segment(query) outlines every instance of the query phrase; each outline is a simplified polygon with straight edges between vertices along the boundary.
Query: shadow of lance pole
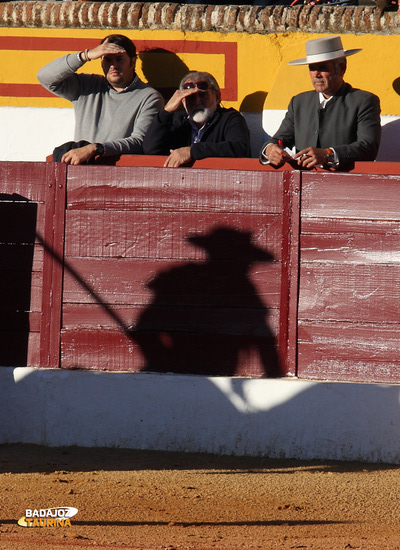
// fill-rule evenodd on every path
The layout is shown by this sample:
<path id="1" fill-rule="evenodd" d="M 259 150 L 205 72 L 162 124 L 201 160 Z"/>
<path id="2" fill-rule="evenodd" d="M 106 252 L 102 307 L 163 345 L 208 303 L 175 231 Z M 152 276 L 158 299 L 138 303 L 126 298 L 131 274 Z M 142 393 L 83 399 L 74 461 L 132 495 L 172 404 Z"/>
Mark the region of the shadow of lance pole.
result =
<path id="1" fill-rule="evenodd" d="M 132 339 L 132 328 L 124 323 L 122 319 L 104 300 L 93 288 L 90 284 L 83 280 L 80 274 L 73 267 L 54 251 L 50 245 L 48 245 L 40 234 L 36 232 L 36 239 L 43 247 L 45 251 L 51 255 L 55 260 L 58 263 L 75 279 L 81 287 L 91 295 L 94 299 L 115 322 L 123 332 L 127 336 Z"/>

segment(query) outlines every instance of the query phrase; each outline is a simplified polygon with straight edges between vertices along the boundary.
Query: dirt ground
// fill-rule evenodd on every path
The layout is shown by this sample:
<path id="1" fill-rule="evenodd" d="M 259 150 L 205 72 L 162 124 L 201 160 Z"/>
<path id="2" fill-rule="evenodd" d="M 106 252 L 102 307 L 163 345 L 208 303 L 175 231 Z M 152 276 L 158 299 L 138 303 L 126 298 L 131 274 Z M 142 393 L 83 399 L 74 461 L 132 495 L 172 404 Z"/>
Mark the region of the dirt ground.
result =
<path id="1" fill-rule="evenodd" d="M 2 445 L 0 449 L 0 550 L 34 550 L 38 548 L 57 550 L 85 548 L 159 550 L 261 549 L 270 550 L 303 549 L 333 550 L 352 549 L 400 549 L 400 466 L 312 461 L 279 460 L 111 449 L 48 448 L 31 445 Z M 27 509 L 44 509 L 71 505 L 79 510 L 68 527 L 20 527 L 17 523 Z"/>

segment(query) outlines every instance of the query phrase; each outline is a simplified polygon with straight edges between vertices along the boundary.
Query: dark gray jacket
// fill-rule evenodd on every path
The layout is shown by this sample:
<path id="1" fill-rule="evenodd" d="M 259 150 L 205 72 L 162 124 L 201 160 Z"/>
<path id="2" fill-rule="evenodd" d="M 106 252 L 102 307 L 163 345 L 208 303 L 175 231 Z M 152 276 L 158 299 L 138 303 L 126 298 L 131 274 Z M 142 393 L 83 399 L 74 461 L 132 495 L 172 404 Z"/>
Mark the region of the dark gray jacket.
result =
<path id="1" fill-rule="evenodd" d="M 144 154 L 155 155 L 169 155 L 170 150 L 191 145 L 191 156 L 194 161 L 209 157 L 250 157 L 250 142 L 249 131 L 244 118 L 239 112 L 232 108 L 227 109 L 218 107 L 211 121 L 206 129 L 200 142 L 191 144 L 191 134 L 192 130 L 185 111 L 179 111 L 170 113 L 162 109 L 153 120 L 143 142 L 143 148 Z"/>
<path id="2" fill-rule="evenodd" d="M 372 93 L 354 88 L 346 82 L 326 105 L 324 110 L 320 110 L 319 99 L 319 94 L 315 91 L 304 92 L 294 96 L 291 100 L 285 117 L 279 129 L 271 139 L 263 145 L 263 149 L 269 143 L 278 143 L 278 139 L 282 140 L 284 147 L 290 148 L 295 147 L 297 152 L 308 147 L 334 148 L 338 156 L 339 162 L 339 168 L 347 166 L 357 161 L 372 161 L 376 158 L 379 147 L 381 134 L 380 113 L 380 102 L 378 97 Z"/>

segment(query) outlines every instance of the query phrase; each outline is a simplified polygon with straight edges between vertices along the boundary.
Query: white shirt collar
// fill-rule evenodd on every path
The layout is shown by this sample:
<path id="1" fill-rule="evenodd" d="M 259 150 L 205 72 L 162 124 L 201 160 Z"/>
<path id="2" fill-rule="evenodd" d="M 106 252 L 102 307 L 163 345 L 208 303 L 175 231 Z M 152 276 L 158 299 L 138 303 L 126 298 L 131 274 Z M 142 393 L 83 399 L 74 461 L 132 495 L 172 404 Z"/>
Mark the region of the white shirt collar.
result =
<path id="1" fill-rule="evenodd" d="M 325 108 L 327 103 L 334 97 L 332 96 L 325 98 L 322 92 L 319 92 L 319 97 L 320 109 L 324 109 Z"/>

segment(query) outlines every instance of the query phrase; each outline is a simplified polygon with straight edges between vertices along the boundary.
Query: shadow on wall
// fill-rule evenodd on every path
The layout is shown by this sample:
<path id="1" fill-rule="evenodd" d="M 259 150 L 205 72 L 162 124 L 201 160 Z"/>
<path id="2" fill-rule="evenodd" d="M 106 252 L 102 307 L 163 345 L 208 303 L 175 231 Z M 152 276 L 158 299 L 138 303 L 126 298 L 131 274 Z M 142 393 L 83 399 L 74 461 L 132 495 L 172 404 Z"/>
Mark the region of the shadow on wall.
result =
<path id="1" fill-rule="evenodd" d="M 141 60 L 143 73 L 147 82 L 161 93 L 165 101 L 168 101 L 178 87 L 181 80 L 191 69 L 174 53 L 168 50 L 161 48 L 151 48 L 139 53 L 139 59 Z"/>
<path id="2" fill-rule="evenodd" d="M 273 262 L 272 254 L 251 243 L 251 233 L 221 226 L 207 234 L 188 236 L 189 243 L 207 250 L 208 258 L 205 262 L 189 262 L 159 273 L 146 285 L 154 294 L 154 299 L 142 313 L 136 325 L 132 330 L 132 337 L 139 345 L 146 361 L 144 370 L 155 372 L 165 372 L 213 375 L 238 375 L 243 365 L 257 365 L 261 365 L 261 369 L 253 374 L 257 376 L 277 377 L 282 375 L 273 334 L 266 321 L 268 310 L 257 293 L 256 289 L 250 278 L 250 267 L 257 262 Z"/>
<path id="3" fill-rule="evenodd" d="M 386 124 L 382 125 L 382 134 L 380 146 L 378 154 L 376 160 L 382 162 L 400 162 L 400 149 L 397 145 L 399 141 L 400 131 L 400 119 L 396 119 L 391 122 L 387 122 Z"/>
<path id="4" fill-rule="evenodd" d="M 268 263 L 274 260 L 272 254 L 252 243 L 252 233 L 228 227 L 219 227 L 207 234 L 190 236 L 186 239 L 194 245 L 205 249 L 210 257 L 205 261 L 189 262 L 157 274 L 148 282 L 148 286 L 154 293 L 154 299 L 142 312 L 135 326 L 128 326 L 114 309 L 68 262 L 54 254 L 39 235 L 35 236 L 45 250 L 51 254 L 113 320 L 120 331 L 138 344 L 145 360 L 142 371 L 216 375 L 240 375 L 242 370 L 249 376 L 278 377 L 284 375 L 278 356 L 275 337 L 267 322 L 268 309 L 258 294 L 250 276 L 251 265 L 259 262 Z"/>
<path id="5" fill-rule="evenodd" d="M 265 102 L 268 92 L 262 91 L 257 91 L 246 96 L 241 103 L 239 110 L 244 116 L 250 131 L 250 136 L 251 156 L 254 158 L 258 158 L 262 144 L 266 141 L 267 137 L 262 125 L 263 111 Z"/>
<path id="6" fill-rule="evenodd" d="M 32 270 L 35 238 L 37 211 L 37 204 L 17 194 L 0 194 L 0 366 L 27 366 L 28 344 L 30 328 L 29 315 L 31 307 Z"/>

